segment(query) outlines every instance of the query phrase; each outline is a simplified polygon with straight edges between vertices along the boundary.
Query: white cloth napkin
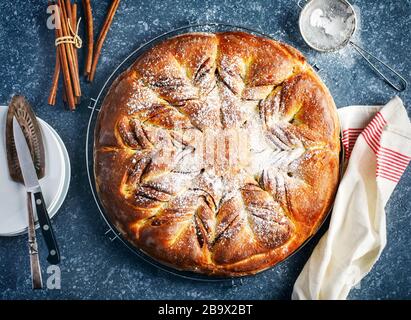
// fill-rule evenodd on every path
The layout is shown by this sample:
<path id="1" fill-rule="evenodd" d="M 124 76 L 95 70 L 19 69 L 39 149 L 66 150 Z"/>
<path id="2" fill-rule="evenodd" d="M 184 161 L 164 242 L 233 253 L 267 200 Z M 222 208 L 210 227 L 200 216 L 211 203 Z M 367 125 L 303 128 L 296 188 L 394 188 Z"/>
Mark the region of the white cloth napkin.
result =
<path id="1" fill-rule="evenodd" d="M 384 106 L 350 106 L 338 110 L 342 129 L 342 139 L 346 155 L 346 169 L 338 189 L 328 231 L 324 235 L 319 242 L 295 283 L 291 299 L 346 299 L 352 287 L 356 285 L 370 270 L 379 257 L 386 244 L 386 218 L 384 208 L 391 194 L 411 159 L 411 125 L 405 108 L 400 98 L 396 97 Z"/>

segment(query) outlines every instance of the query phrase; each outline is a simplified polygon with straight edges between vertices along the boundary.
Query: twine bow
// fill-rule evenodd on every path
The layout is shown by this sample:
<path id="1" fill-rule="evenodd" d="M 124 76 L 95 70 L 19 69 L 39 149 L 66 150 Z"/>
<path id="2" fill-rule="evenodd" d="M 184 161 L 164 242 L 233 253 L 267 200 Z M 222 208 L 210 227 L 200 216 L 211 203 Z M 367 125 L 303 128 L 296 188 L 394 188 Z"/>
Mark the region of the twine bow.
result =
<path id="1" fill-rule="evenodd" d="M 78 34 L 80 22 L 81 22 L 81 18 L 80 18 L 77 23 L 76 29 L 75 33 L 73 30 L 70 23 L 70 21 L 68 18 L 68 23 L 69 31 L 71 35 L 64 36 L 56 38 L 55 42 L 55 46 L 65 43 L 73 44 L 76 48 L 80 49 L 82 46 L 82 40 Z"/>

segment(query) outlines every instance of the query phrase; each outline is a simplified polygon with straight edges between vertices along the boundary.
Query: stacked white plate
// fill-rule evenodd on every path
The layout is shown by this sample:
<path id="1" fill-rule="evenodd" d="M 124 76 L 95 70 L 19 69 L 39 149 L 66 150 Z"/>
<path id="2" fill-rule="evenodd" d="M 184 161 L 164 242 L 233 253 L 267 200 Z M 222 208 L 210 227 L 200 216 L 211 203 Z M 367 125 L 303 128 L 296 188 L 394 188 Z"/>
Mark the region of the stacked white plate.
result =
<path id="1" fill-rule="evenodd" d="M 43 138 L 45 153 L 45 176 L 39 181 L 42 189 L 44 198 L 48 211 L 50 217 L 53 217 L 58 211 L 66 197 L 70 181 L 70 162 L 67 151 L 61 139 L 54 129 L 44 121 L 38 118 L 39 123 Z M 6 149 L 5 131 L 7 112 L 8 107 L 0 106 L 0 137 L 1 137 L 0 150 L 0 236 L 16 236 L 27 232 L 27 195 L 23 184 L 17 183 L 11 180 L 8 169 Z"/>

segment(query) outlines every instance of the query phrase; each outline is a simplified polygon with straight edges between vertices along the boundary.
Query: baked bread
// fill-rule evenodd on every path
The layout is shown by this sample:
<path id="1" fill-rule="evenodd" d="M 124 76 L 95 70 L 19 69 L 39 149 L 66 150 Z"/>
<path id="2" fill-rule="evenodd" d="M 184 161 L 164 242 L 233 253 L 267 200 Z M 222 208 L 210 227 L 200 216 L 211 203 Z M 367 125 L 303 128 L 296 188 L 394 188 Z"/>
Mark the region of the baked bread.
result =
<path id="1" fill-rule="evenodd" d="M 127 240 L 153 258 L 176 269 L 215 275 L 238 276 L 257 273 L 283 260 L 304 243 L 318 228 L 332 205 L 338 182 L 339 170 L 339 125 L 335 105 L 329 91 L 298 51 L 290 46 L 268 39 L 241 32 L 190 33 L 171 38 L 155 46 L 139 57 L 131 67 L 115 80 L 105 98 L 98 118 L 95 133 L 94 158 L 95 179 L 99 197 L 111 221 Z"/>

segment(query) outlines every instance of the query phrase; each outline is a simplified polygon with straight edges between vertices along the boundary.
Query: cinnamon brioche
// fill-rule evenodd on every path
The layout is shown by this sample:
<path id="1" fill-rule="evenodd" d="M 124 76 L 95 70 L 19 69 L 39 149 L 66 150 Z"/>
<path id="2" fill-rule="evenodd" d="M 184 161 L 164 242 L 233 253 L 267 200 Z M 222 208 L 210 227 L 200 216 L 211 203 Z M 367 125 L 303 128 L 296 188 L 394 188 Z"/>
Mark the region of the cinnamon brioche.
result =
<path id="1" fill-rule="evenodd" d="M 213 275 L 239 276 L 256 273 L 274 265 L 291 254 L 315 232 L 332 205 L 338 181 L 339 163 L 339 125 L 335 105 L 329 92 L 298 50 L 279 42 L 241 32 L 193 33 L 181 35 L 162 42 L 146 52 L 112 84 L 100 111 L 95 132 L 94 159 L 95 178 L 99 197 L 111 221 L 131 243 L 155 259 L 174 268 Z"/>

